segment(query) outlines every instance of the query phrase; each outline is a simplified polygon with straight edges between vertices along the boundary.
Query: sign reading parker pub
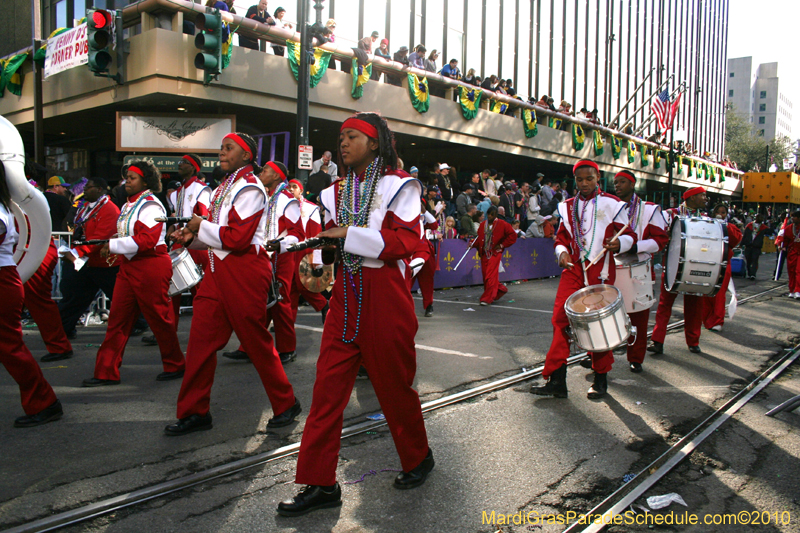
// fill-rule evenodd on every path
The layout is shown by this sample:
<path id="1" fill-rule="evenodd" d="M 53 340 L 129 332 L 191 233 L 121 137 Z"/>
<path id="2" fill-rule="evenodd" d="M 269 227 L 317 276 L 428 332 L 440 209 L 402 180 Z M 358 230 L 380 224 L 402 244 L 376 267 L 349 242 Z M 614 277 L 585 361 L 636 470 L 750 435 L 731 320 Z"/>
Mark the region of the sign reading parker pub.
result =
<path id="1" fill-rule="evenodd" d="M 126 152 L 219 152 L 222 137 L 236 130 L 236 115 L 202 115 L 149 113 L 145 114 L 117 112 L 117 151 Z"/>

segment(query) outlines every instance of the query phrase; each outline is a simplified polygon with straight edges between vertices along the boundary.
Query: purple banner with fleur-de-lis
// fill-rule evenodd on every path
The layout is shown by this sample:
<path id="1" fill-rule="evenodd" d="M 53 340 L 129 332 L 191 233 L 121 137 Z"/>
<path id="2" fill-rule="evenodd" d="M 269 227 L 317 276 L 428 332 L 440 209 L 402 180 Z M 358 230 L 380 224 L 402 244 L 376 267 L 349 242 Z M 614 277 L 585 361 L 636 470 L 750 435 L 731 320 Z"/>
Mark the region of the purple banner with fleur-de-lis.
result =
<path id="1" fill-rule="evenodd" d="M 501 272 L 499 276 L 501 282 L 542 278 L 560 275 L 561 271 L 555 258 L 553 240 L 544 238 L 517 239 L 515 244 L 504 251 L 502 263 L 505 272 Z M 472 249 L 456 270 L 456 265 L 467 249 L 467 243 L 460 239 L 446 239 L 440 242 L 439 260 L 440 270 L 435 273 L 434 288 L 469 286 L 482 284 L 481 263 L 477 251 Z"/>

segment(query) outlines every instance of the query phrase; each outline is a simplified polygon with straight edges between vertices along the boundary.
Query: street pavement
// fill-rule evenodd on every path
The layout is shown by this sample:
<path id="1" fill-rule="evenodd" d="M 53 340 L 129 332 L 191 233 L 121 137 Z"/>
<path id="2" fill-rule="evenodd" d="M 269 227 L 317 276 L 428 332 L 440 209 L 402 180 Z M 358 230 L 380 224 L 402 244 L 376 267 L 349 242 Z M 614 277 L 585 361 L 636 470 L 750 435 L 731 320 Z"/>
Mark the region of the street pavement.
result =
<path id="1" fill-rule="evenodd" d="M 623 477 L 641 470 L 770 363 L 783 348 L 800 342 L 800 302 L 784 298 L 782 289 L 743 305 L 720 334 L 703 330 L 700 356 L 687 352 L 682 330 L 667 335 L 664 356 L 646 358 L 642 375 L 629 373 L 624 355 L 619 355 L 609 380 L 610 396 L 597 402 L 586 399 L 592 373 L 574 365 L 568 373 L 569 399 L 538 398 L 527 393 L 531 381 L 427 414 L 426 423 L 437 466 L 424 486 L 408 492 L 391 488 L 399 462 L 387 428 L 344 440 L 337 475 L 343 486 L 344 506 L 292 519 L 275 516 L 276 503 L 294 494 L 295 457 L 279 460 L 66 529 L 70 531 L 243 531 L 430 532 L 563 531 L 564 525 L 498 523 L 499 515 L 586 512 L 623 483 Z M 81 328 L 73 359 L 41 365 L 65 408 L 63 420 L 34 429 L 12 429 L 13 418 L 21 414 L 17 387 L 6 372 L 0 374 L 0 529 L 298 442 L 310 404 L 321 331 L 320 316 L 305 306 L 298 317 L 298 359 L 285 368 L 304 410 L 298 423 L 278 431 L 265 430 L 272 413 L 253 365 L 219 358 L 211 405 L 214 429 L 177 438 L 163 436 L 163 427 L 174 420 L 179 382 L 155 382 L 161 368 L 157 347 L 144 347 L 137 337 L 128 342 L 120 386 L 89 389 L 80 388 L 81 380 L 92 376 L 95 352 L 104 335 L 104 326 Z M 770 419 L 762 414 L 800 390 L 797 371 L 790 369 L 702 445 L 694 455 L 644 496 L 678 492 L 689 508 L 674 504 L 667 510 L 707 513 L 750 511 L 791 514 L 790 524 L 759 526 L 759 531 L 800 531 L 797 485 L 800 445 L 797 430 L 800 413 L 786 413 Z M 480 287 L 436 291 L 433 318 L 424 318 L 421 301 L 415 299 L 419 319 L 417 387 L 424 402 L 532 368 L 543 362 L 552 334 L 550 319 L 558 279 L 545 279 L 510 285 L 509 295 L 492 307 L 479 307 Z M 357 380 L 345 417 L 345 427 L 381 410 L 368 380 Z M 768 280 L 775 254 L 766 254 L 758 281 L 735 279 L 740 298 L 779 285 Z M 664 531 L 751 531 L 754 526 L 672 527 Z M 37 357 L 46 352 L 36 329 L 25 329 L 25 341 Z M 182 346 L 186 347 L 191 317 L 183 315 L 178 333 Z M 682 319 L 682 298 L 677 299 L 672 321 Z M 640 531 L 648 526 L 616 526 L 610 531 Z M 239 345 L 234 337 L 226 349 Z"/>

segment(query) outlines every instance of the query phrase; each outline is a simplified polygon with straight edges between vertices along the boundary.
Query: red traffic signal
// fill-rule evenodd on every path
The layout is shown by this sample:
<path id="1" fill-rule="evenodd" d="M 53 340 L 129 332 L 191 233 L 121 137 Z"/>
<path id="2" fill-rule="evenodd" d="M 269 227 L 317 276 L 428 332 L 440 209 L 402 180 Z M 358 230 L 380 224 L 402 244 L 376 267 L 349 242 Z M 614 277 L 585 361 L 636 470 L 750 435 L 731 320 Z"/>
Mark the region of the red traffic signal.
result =
<path id="1" fill-rule="evenodd" d="M 90 24 L 93 28 L 98 30 L 103 29 L 108 29 L 111 24 L 111 15 L 108 11 L 102 10 L 95 10 L 91 15 L 91 22 Z"/>

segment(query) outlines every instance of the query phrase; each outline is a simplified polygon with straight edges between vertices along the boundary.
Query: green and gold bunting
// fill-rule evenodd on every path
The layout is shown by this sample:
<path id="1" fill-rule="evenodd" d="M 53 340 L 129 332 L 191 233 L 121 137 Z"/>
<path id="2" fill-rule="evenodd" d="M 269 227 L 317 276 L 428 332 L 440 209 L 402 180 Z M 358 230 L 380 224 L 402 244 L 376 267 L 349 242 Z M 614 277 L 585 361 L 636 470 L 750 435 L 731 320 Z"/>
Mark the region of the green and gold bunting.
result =
<path id="1" fill-rule="evenodd" d="M 560 129 L 563 123 L 563 119 L 551 117 L 551 127 L 555 129 Z"/>
<path id="2" fill-rule="evenodd" d="M 7 59 L 0 59 L 0 67 L 2 70 L 0 73 L 0 97 L 3 97 L 6 88 L 13 94 L 21 97 L 22 91 L 22 76 L 18 71 L 27 58 L 27 53 L 18 54 Z"/>
<path id="3" fill-rule="evenodd" d="M 620 156 L 621 152 L 621 140 L 613 135 L 611 137 L 611 146 L 613 159 L 617 160 Z"/>
<path id="4" fill-rule="evenodd" d="M 683 157 L 679 155 L 677 157 L 677 174 L 682 174 L 683 170 Z"/>
<path id="5" fill-rule="evenodd" d="M 582 127 L 578 124 L 572 123 L 572 130 L 573 148 L 577 151 L 583 149 L 585 141 L 585 133 Z"/>
<path id="6" fill-rule="evenodd" d="M 236 28 L 231 28 L 228 34 L 228 39 L 222 43 L 221 51 L 222 61 L 222 69 L 225 69 L 230 63 L 232 53 L 233 45 L 233 39 L 234 33 L 238 30 L 238 26 L 234 27 Z M 230 29 L 229 24 L 223 22 L 223 27 L 227 24 Z"/>
<path id="7" fill-rule="evenodd" d="M 315 63 L 310 66 L 310 87 L 312 88 L 317 85 L 327 70 L 329 59 L 332 53 L 315 47 L 314 52 Z M 286 43 L 288 51 L 289 66 L 296 80 L 298 80 L 299 73 L 300 51 L 300 44 L 287 39 Z"/>
<path id="8" fill-rule="evenodd" d="M 521 115 L 523 126 L 524 131 L 526 138 L 531 138 L 537 135 L 538 131 L 536 112 L 532 109 L 523 109 Z"/>
<path id="9" fill-rule="evenodd" d="M 690 158 L 691 159 L 688 159 L 687 167 L 688 165 L 687 174 L 688 177 L 692 177 L 694 174 L 694 164 L 695 166 L 694 160 Z"/>
<path id="10" fill-rule="evenodd" d="M 648 149 L 647 147 L 643 145 L 639 145 L 639 148 L 641 152 L 641 166 L 644 167 L 649 165 L 649 158 Z"/>
<path id="11" fill-rule="evenodd" d="M 725 180 L 725 173 L 724 168 L 721 167 L 717 167 L 718 172 L 719 182 L 720 184 L 724 182 Z"/>
<path id="12" fill-rule="evenodd" d="M 592 131 L 593 136 L 595 156 L 599 156 L 603 154 L 604 150 L 604 142 L 603 137 L 601 132 L 597 130 Z"/>
<path id="13" fill-rule="evenodd" d="M 627 141 L 627 155 L 628 163 L 634 163 L 635 159 L 636 150 L 635 143 L 631 141 Z"/>
<path id="14" fill-rule="evenodd" d="M 482 89 L 477 87 L 468 89 L 462 86 L 459 86 L 459 101 L 461 108 L 463 117 L 467 120 L 471 120 L 476 117 L 483 91 Z"/>
<path id="15" fill-rule="evenodd" d="M 410 73 L 408 75 L 408 86 L 410 98 L 414 109 L 421 113 L 427 112 L 429 108 L 429 90 L 427 78 L 420 80 L 416 74 Z"/>
<path id="16" fill-rule="evenodd" d="M 44 66 L 46 55 L 47 39 L 39 49 L 35 51 L 33 58 L 39 66 Z M 55 30 L 48 36 L 48 40 L 62 33 L 66 32 L 69 28 L 62 27 Z"/>
<path id="17" fill-rule="evenodd" d="M 504 114 L 508 108 L 508 104 L 503 102 L 494 100 L 490 100 L 489 108 L 492 112 L 500 114 Z"/>
<path id="18" fill-rule="evenodd" d="M 713 171 L 713 167 L 708 165 L 707 163 L 703 163 L 705 175 L 705 178 L 713 183 L 716 182 L 716 177 Z"/>
<path id="19" fill-rule="evenodd" d="M 370 80 L 372 73 L 372 63 L 370 63 L 365 66 L 359 66 L 355 56 L 352 60 L 351 73 L 353 81 L 352 83 L 351 96 L 355 99 L 360 99 L 363 95 L 363 86 Z"/>
<path id="20" fill-rule="evenodd" d="M 653 155 L 654 167 L 655 169 L 659 169 L 661 165 L 660 163 L 661 161 L 662 152 L 659 150 L 655 150 L 654 154 Z"/>

